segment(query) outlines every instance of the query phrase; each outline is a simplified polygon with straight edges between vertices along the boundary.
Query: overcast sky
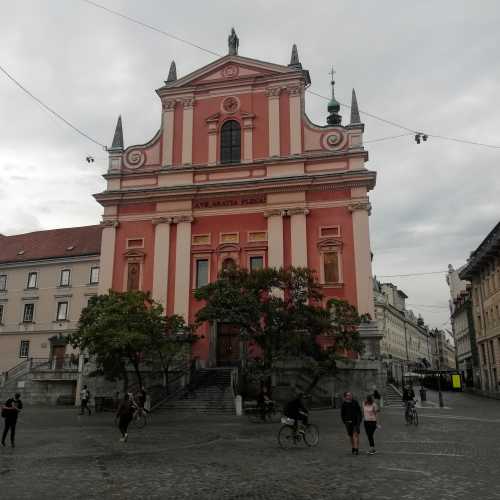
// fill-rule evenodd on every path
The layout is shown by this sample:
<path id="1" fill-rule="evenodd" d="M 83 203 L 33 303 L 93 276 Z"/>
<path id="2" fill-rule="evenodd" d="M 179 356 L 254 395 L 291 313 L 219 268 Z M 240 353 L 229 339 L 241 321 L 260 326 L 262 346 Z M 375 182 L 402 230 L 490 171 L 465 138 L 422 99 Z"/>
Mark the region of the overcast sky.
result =
<path id="1" fill-rule="evenodd" d="M 360 108 L 419 131 L 500 145 L 500 67 L 498 53 L 500 42 L 500 5 L 496 0 L 466 1 L 312 1 L 224 1 L 98 0 L 104 5 L 225 55 L 229 30 L 234 25 L 240 39 L 240 55 L 287 65 L 292 44 L 297 43 L 302 64 L 310 71 L 313 91 L 329 96 L 329 71 L 332 64 L 336 70 L 336 98 L 349 104 L 352 86 L 356 89 Z M 40 98 L 102 144 L 111 143 L 117 116 L 122 113 L 126 145 L 148 141 L 157 130 L 160 122 L 160 102 L 154 91 L 166 78 L 171 59 L 175 59 L 180 77 L 214 60 L 214 56 L 119 18 L 79 0 L 24 0 L 2 3 L 0 64 Z M 367 167 L 378 172 L 377 186 L 372 193 L 371 232 L 375 275 L 386 275 L 445 270 L 449 263 L 459 267 L 499 219 L 500 207 L 499 187 L 500 151 L 431 138 L 419 146 L 409 137 L 366 144 L 370 157 Z M 101 175 L 106 169 L 106 153 L 55 119 L 0 74 L 0 233 L 13 234 L 48 228 L 97 224 L 102 210 L 91 196 L 106 187 Z M 443 275 L 382 279 L 396 284 L 407 293 L 410 306 L 432 326 L 446 326 L 448 291 Z M 365 141 L 406 132 L 361 114 L 366 127 Z M 315 122 L 325 125 L 326 101 L 306 93 L 306 111 Z M 89 154 L 96 159 L 91 166 L 84 159 Z M 348 121 L 349 111 L 343 108 L 344 124 Z"/>

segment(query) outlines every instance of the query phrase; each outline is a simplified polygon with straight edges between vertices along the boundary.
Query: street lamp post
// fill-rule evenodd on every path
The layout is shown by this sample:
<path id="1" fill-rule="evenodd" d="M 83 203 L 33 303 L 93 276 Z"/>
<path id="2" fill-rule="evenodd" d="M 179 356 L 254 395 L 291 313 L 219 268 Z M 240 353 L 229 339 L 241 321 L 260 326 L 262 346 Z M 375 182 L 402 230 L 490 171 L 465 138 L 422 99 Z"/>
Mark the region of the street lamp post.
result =
<path id="1" fill-rule="evenodd" d="M 440 353 L 438 348 L 438 344 L 437 340 L 438 336 L 438 331 L 437 329 L 435 333 L 436 345 L 437 362 L 438 374 L 438 387 L 439 407 L 442 408 L 444 406 L 442 393 L 441 388 L 441 375 L 440 370 L 441 366 L 440 359 Z"/>

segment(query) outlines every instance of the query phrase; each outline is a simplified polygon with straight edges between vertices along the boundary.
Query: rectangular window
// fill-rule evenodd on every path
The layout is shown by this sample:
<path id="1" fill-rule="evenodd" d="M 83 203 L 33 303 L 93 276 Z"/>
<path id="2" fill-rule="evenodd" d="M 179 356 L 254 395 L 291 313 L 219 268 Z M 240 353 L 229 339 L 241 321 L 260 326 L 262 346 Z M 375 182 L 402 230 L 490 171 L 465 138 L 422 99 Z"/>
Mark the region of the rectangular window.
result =
<path id="1" fill-rule="evenodd" d="M 327 252 L 323 254 L 324 275 L 325 283 L 339 283 L 339 260 L 337 252 Z"/>
<path id="2" fill-rule="evenodd" d="M 196 288 L 199 288 L 208 284 L 208 259 L 196 259 Z"/>
<path id="3" fill-rule="evenodd" d="M 0 275 L 0 291 L 5 291 L 7 288 L 7 275 L 3 274 L 4 275 Z"/>
<path id="4" fill-rule="evenodd" d="M 192 244 L 195 245 L 206 245 L 210 244 L 210 234 L 197 234 L 192 236 Z"/>
<path id="5" fill-rule="evenodd" d="M 90 273 L 90 284 L 95 284 L 99 283 L 99 274 L 100 268 L 98 267 L 92 267 Z"/>
<path id="6" fill-rule="evenodd" d="M 64 270 L 62 270 L 60 276 L 60 286 L 69 286 L 70 284 L 70 270 L 66 269 Z"/>
<path id="7" fill-rule="evenodd" d="M 27 358 L 29 357 L 29 353 L 30 341 L 26 340 L 21 340 L 20 344 L 19 355 L 20 358 Z"/>
<path id="8" fill-rule="evenodd" d="M 62 321 L 67 320 L 68 306 L 68 302 L 59 302 L 57 305 L 57 314 L 56 318 L 58 321 Z"/>
<path id="9" fill-rule="evenodd" d="M 324 226 L 320 227 L 320 236 L 323 237 L 330 237 L 339 236 L 340 234 L 340 227 L 337 225 L 333 226 Z"/>
<path id="10" fill-rule="evenodd" d="M 127 248 L 143 248 L 144 246 L 144 239 L 140 238 L 135 238 L 137 239 L 128 239 L 127 242 Z"/>
<path id="11" fill-rule="evenodd" d="M 264 268 L 263 256 L 251 256 L 250 259 L 250 270 L 252 271 L 256 271 Z"/>
<path id="12" fill-rule="evenodd" d="M 0 304 L 0 324 L 4 323 L 3 322 L 4 305 L 2 304 Z"/>
<path id="13" fill-rule="evenodd" d="M 28 278 L 27 287 L 29 289 L 36 288 L 37 286 L 37 272 L 31 272 L 28 274 Z"/>
<path id="14" fill-rule="evenodd" d="M 24 305 L 23 320 L 23 322 L 33 322 L 34 314 L 34 305 L 33 303 L 29 303 Z"/>
<path id="15" fill-rule="evenodd" d="M 248 241 L 251 242 L 258 242 L 267 241 L 267 232 L 265 231 L 252 231 L 248 232 Z"/>

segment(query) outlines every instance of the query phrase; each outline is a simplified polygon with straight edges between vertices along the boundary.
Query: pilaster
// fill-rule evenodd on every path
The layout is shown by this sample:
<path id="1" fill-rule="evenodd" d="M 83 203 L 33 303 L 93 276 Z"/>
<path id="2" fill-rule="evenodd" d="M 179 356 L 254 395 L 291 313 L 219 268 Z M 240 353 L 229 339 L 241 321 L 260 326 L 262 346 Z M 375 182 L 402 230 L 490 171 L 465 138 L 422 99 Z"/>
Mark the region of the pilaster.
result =
<path id="1" fill-rule="evenodd" d="M 173 165 L 173 150 L 174 128 L 174 117 L 176 102 L 174 99 L 170 99 L 163 102 L 163 124 L 162 147 L 163 155 L 162 166 L 164 167 Z"/>
<path id="2" fill-rule="evenodd" d="M 191 253 L 191 226 L 193 218 L 190 216 L 173 217 L 173 222 L 177 224 L 176 249 L 176 268 L 175 281 L 174 304 L 174 313 L 183 316 L 186 322 L 189 320 L 190 283 Z"/>
<path id="3" fill-rule="evenodd" d="M 268 267 L 273 268 L 279 268 L 284 266 L 284 253 L 283 230 L 283 220 L 282 218 L 284 214 L 282 210 L 270 210 L 263 213 L 267 219 L 268 243 Z"/>
<path id="4" fill-rule="evenodd" d="M 279 97 L 281 92 L 281 87 L 269 87 L 266 91 L 268 98 L 269 140 L 269 157 L 280 156 L 280 101 Z"/>
<path id="5" fill-rule="evenodd" d="M 371 204 L 367 201 L 352 204 L 348 208 L 352 215 L 354 249 L 355 271 L 356 279 L 357 301 L 358 310 L 360 314 L 370 314 L 371 318 L 375 317 L 374 307 L 373 288 L 370 241 L 369 234 L 369 213 L 371 209 Z"/>
<path id="6" fill-rule="evenodd" d="M 182 164 L 187 165 L 192 164 L 192 154 L 193 132 L 194 97 L 190 97 L 183 99 L 183 124 L 182 147 Z"/>
<path id="7" fill-rule="evenodd" d="M 309 213 L 309 210 L 304 208 L 294 208 L 286 210 L 290 218 L 291 240 L 291 262 L 293 267 L 308 267 L 307 242 L 307 223 L 306 218 Z"/>
<path id="8" fill-rule="evenodd" d="M 98 295 L 107 294 L 110 288 L 112 288 L 116 234 L 116 229 L 120 223 L 116 220 L 106 220 L 101 223 L 102 226 L 101 249 Z"/>
<path id="9" fill-rule="evenodd" d="M 290 154 L 302 154 L 302 142 L 301 119 L 301 111 L 302 87 L 298 84 L 287 86 L 287 91 L 289 95 L 290 126 Z"/>
<path id="10" fill-rule="evenodd" d="M 167 300 L 167 295 L 169 280 L 168 270 L 169 258 L 170 230 L 171 218 L 159 218 L 152 221 L 155 228 L 154 263 L 153 264 L 153 278 L 152 297 L 156 302 L 161 304 L 166 312 Z"/>

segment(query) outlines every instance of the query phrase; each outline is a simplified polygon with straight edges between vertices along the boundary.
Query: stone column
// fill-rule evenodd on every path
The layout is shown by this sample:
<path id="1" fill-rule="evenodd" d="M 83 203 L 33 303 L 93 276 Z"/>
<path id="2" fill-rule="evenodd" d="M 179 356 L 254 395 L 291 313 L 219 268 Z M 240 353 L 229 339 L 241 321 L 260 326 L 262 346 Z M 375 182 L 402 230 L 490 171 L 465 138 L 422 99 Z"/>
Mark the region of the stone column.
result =
<path id="1" fill-rule="evenodd" d="M 309 213 L 309 209 L 299 208 L 293 208 L 286 211 L 290 217 L 291 239 L 291 264 L 295 267 L 308 267 L 307 240 L 307 224 L 306 217 Z"/>
<path id="2" fill-rule="evenodd" d="M 269 210 L 264 214 L 267 219 L 268 241 L 268 267 L 273 268 L 279 268 L 284 266 L 284 253 L 283 230 L 283 220 L 282 218 L 284 214 L 281 210 Z"/>
<path id="3" fill-rule="evenodd" d="M 280 106 L 279 99 L 281 88 L 279 87 L 272 87 L 265 90 L 268 97 L 268 109 L 269 131 L 269 157 L 280 156 Z"/>
<path id="4" fill-rule="evenodd" d="M 162 166 L 164 167 L 173 165 L 173 150 L 174 128 L 174 117 L 176 102 L 174 99 L 170 99 L 163 102 L 163 121 L 162 125 L 163 129 L 162 140 L 162 150 L 163 154 L 162 159 Z"/>
<path id="5" fill-rule="evenodd" d="M 193 132 L 193 122 L 194 102 L 194 98 L 190 97 L 183 100 L 183 109 L 182 154 L 182 164 L 187 165 L 192 164 L 192 154 Z"/>
<path id="6" fill-rule="evenodd" d="M 190 216 L 182 216 L 174 218 L 174 223 L 177 223 L 176 248 L 176 269 L 175 280 L 174 303 L 174 313 L 183 316 L 186 322 L 189 320 L 189 308 L 191 284 L 190 282 L 191 260 L 191 224 L 194 219 Z"/>
<path id="7" fill-rule="evenodd" d="M 348 207 L 352 215 L 355 268 L 358 310 L 360 314 L 370 314 L 371 318 L 375 318 L 374 308 L 373 285 L 371 261 L 371 254 L 369 232 L 369 214 L 371 207 L 369 201 L 353 203 Z"/>
<path id="8" fill-rule="evenodd" d="M 290 154 L 301 154 L 302 152 L 301 112 L 302 108 L 301 97 L 302 90 L 301 85 L 297 84 L 286 87 L 289 94 L 290 130 Z"/>
<path id="9" fill-rule="evenodd" d="M 169 277 L 168 273 L 170 238 L 170 228 L 171 218 L 159 218 L 152 221 L 155 228 L 154 263 L 153 264 L 153 277 L 152 298 L 163 306 L 165 314 L 166 313 L 167 299 L 168 281 Z"/>
<path id="10" fill-rule="evenodd" d="M 120 223 L 116 220 L 107 220 L 102 222 L 101 252 L 100 261 L 98 295 L 107 294 L 112 287 L 114 264 L 115 245 L 116 235 L 116 229 Z"/>

